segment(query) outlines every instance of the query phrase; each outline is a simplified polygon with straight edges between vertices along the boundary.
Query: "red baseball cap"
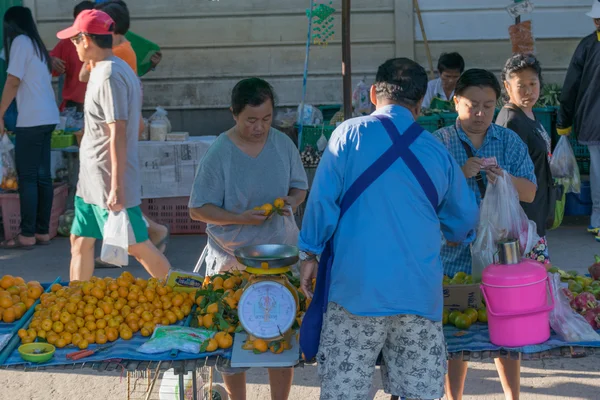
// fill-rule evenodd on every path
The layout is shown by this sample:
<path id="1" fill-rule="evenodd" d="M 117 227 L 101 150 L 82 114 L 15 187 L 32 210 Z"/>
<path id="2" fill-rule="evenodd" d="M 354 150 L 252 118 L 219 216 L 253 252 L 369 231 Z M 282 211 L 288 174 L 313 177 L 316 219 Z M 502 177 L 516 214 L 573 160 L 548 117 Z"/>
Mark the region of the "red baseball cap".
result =
<path id="1" fill-rule="evenodd" d="M 76 36 L 82 33 L 97 35 L 109 35 L 113 33 L 114 29 L 114 21 L 109 15 L 102 11 L 98 10 L 84 10 L 76 18 L 72 26 L 57 33 L 57 37 L 60 39 L 68 39 Z"/>

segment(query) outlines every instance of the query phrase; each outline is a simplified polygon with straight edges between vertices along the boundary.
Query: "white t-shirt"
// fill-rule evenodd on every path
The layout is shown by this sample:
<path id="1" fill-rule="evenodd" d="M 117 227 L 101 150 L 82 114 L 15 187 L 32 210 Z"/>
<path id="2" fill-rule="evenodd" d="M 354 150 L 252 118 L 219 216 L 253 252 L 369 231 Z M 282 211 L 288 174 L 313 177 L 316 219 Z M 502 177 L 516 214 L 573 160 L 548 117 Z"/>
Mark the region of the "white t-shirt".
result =
<path id="1" fill-rule="evenodd" d="M 432 80 L 428 82 L 427 91 L 422 104 L 422 108 L 429 108 L 432 100 L 437 97 L 446 101 L 450 100 L 446 96 L 443 87 L 442 83 L 441 78 L 437 78 Z M 453 91 L 450 98 L 454 97 L 454 91 Z"/>
<path id="2" fill-rule="evenodd" d="M 58 124 L 60 121 L 59 112 L 51 82 L 51 74 L 43 61 L 38 55 L 31 39 L 25 35 L 19 35 L 11 42 L 10 57 L 7 73 L 21 79 L 16 98 L 18 111 L 17 127 L 29 127 Z"/>

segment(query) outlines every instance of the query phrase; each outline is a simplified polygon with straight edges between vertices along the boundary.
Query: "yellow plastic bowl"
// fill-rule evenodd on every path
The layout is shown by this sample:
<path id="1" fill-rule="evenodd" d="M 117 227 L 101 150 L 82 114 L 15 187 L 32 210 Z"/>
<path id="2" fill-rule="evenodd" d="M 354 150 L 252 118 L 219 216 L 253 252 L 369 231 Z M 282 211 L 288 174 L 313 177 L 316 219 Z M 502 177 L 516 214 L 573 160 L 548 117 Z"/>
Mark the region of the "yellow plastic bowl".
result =
<path id="1" fill-rule="evenodd" d="M 53 356 L 55 352 L 55 348 L 53 345 L 46 343 L 31 343 L 22 345 L 18 349 L 19 354 L 26 361 L 37 363 L 41 363 L 49 361 Z"/>

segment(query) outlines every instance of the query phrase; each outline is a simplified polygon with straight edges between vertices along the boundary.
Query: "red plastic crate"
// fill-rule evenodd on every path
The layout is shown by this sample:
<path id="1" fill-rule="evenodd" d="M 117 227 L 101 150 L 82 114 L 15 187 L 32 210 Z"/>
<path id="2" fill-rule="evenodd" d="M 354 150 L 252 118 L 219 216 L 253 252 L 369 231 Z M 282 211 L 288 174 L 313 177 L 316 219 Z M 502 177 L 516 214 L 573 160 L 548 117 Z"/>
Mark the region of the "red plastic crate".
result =
<path id="1" fill-rule="evenodd" d="M 0 193 L 0 206 L 2 214 L 2 219 L 4 227 L 4 237 L 6 241 L 11 239 L 20 233 L 20 226 L 21 218 L 19 197 L 19 193 Z M 68 195 L 68 187 L 65 183 L 54 186 L 54 196 L 51 214 L 49 231 L 50 239 L 56 236 L 59 223 L 59 217 L 65 212 Z"/>
<path id="2" fill-rule="evenodd" d="M 162 198 L 148 199 L 143 199 L 141 207 L 143 212 L 154 221 L 160 224 L 169 225 L 171 234 L 204 234 L 206 229 L 206 224 L 197 221 L 193 221 L 190 217 L 188 208 L 189 196 Z"/>

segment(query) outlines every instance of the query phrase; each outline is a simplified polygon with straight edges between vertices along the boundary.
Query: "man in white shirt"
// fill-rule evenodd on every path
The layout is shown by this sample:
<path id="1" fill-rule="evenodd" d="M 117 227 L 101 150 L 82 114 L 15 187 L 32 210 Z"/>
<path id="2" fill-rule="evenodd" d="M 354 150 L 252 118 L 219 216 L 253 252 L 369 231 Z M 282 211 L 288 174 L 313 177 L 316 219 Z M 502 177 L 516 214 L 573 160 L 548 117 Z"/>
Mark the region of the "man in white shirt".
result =
<path id="1" fill-rule="evenodd" d="M 451 53 L 442 53 L 439 58 L 437 67 L 439 75 L 439 78 L 429 81 L 426 94 L 423 101 L 422 108 L 427 109 L 431 108 L 432 99 L 437 98 L 444 101 L 450 101 L 454 96 L 455 85 L 465 68 L 465 63 L 463 58 L 458 52 L 453 52 Z"/>

